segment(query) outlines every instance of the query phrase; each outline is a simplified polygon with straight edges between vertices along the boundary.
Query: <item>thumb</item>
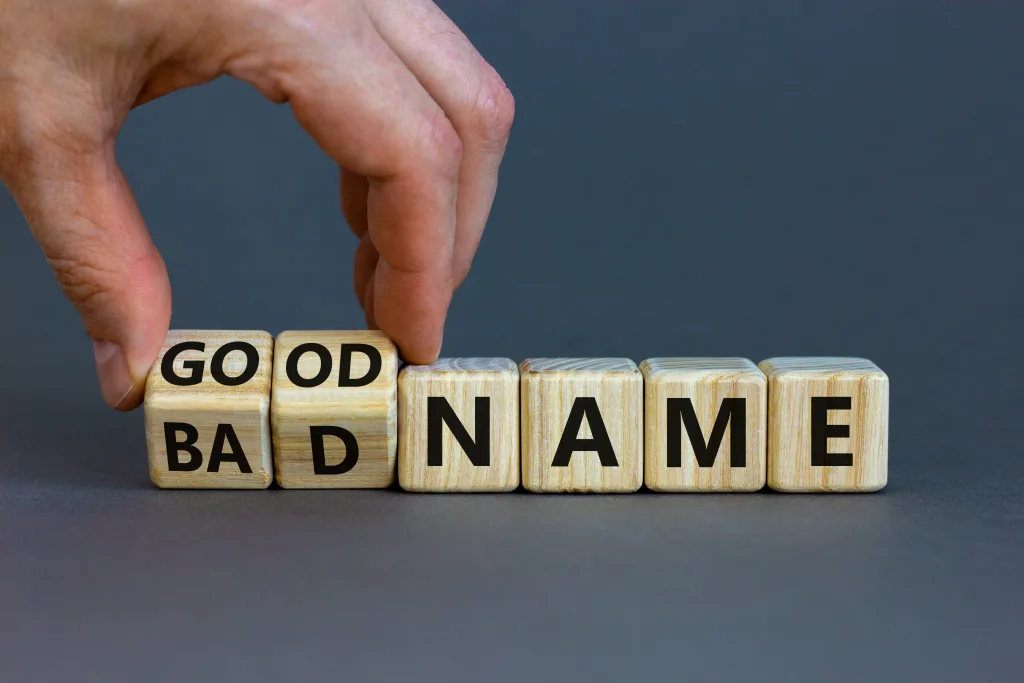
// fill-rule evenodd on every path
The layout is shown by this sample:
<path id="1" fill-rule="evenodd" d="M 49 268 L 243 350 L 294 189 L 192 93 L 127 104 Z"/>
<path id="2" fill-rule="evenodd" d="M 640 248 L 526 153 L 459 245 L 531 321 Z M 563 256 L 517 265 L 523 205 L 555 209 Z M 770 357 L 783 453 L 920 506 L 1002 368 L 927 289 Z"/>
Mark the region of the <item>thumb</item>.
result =
<path id="1" fill-rule="evenodd" d="M 107 404 L 120 410 L 132 410 L 142 401 L 146 378 L 167 334 L 171 308 L 170 287 L 165 265 L 149 235 L 128 184 L 114 158 L 113 140 L 94 145 L 58 145 L 48 142 L 21 148 L 13 165 L 4 164 L 7 182 L 65 293 L 81 314 L 87 334 L 91 337 L 101 391 Z"/>

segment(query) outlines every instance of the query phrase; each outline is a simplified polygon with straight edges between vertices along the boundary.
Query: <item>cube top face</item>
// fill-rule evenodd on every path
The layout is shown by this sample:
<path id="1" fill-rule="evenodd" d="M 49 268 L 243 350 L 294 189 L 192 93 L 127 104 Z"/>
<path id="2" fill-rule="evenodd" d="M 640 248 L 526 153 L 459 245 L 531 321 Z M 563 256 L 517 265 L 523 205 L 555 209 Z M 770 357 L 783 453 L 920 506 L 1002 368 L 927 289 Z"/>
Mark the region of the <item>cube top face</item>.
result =
<path id="1" fill-rule="evenodd" d="M 851 357 L 777 357 L 764 360 L 757 365 L 769 377 L 775 377 L 783 380 L 832 379 L 841 379 L 846 376 L 859 378 L 864 377 L 886 378 L 886 374 L 875 364 L 867 359 Z"/>
<path id="2" fill-rule="evenodd" d="M 287 404 L 314 402 L 318 404 L 357 405 L 372 401 L 385 400 L 395 392 L 394 379 L 397 375 L 398 363 L 397 346 L 381 331 L 290 331 L 281 333 L 276 339 L 273 384 L 273 402 L 283 407 Z M 347 366 L 339 357 L 342 344 L 358 349 L 365 345 L 376 349 L 380 358 L 380 368 L 374 366 L 370 355 L 358 350 L 352 353 Z M 367 384 L 351 383 L 347 380 L 367 377 L 369 372 L 375 375 L 373 381 Z M 341 373 L 348 371 L 346 381 L 342 382 Z M 325 370 L 324 363 L 325 359 L 330 366 Z M 329 361 L 324 354 L 324 349 L 330 356 Z"/>
<path id="3" fill-rule="evenodd" d="M 380 331 L 288 331 L 279 335 L 276 341 L 271 416 L 277 481 L 283 488 L 385 488 L 393 482 L 397 440 L 397 385 L 398 353 L 394 343 Z"/>
<path id="4" fill-rule="evenodd" d="M 662 357 L 647 359 L 641 363 L 640 369 L 646 381 L 656 381 L 661 379 L 698 380 L 703 377 L 721 378 L 725 375 L 730 375 L 738 379 L 748 378 L 754 381 L 764 381 L 764 374 L 750 359 L 735 357 L 679 357 L 675 358 Z"/>
<path id="5" fill-rule="evenodd" d="M 399 433 L 398 478 L 403 490 L 419 492 L 492 492 L 511 491 L 518 487 L 520 479 L 519 444 L 519 367 L 510 359 L 490 358 L 463 358 L 459 359 L 443 359 L 426 366 L 406 365 L 399 374 Z"/>
<path id="6" fill-rule="evenodd" d="M 185 402 L 194 409 L 197 401 L 228 402 L 269 402 L 271 391 L 271 377 L 274 339 L 267 331 L 254 331 L 170 330 L 163 346 L 147 379 L 146 392 L 146 404 L 178 404 Z"/>
<path id="7" fill-rule="evenodd" d="M 433 363 L 426 365 L 407 365 L 402 368 L 402 375 L 411 378 L 418 375 L 431 376 L 443 373 L 461 374 L 492 373 L 513 373 L 514 378 L 518 379 L 518 366 L 511 359 L 503 358 L 441 358 Z"/>
<path id="8" fill-rule="evenodd" d="M 521 363 L 521 456 L 523 485 L 533 492 L 634 492 L 643 484 L 643 378 L 635 364 L 629 359 L 530 359 Z"/>
<path id="9" fill-rule="evenodd" d="M 144 408 L 151 480 L 158 486 L 166 488 L 266 488 L 273 479 L 269 414 L 274 340 L 269 333 L 260 331 L 171 330 L 148 378 Z"/>
<path id="10" fill-rule="evenodd" d="M 537 358 L 523 360 L 519 367 L 522 375 L 532 374 L 595 373 L 621 373 L 634 374 L 638 373 L 638 368 L 632 360 L 624 358 Z"/>
<path id="11" fill-rule="evenodd" d="M 649 490 L 670 492 L 724 492 L 761 490 L 766 480 L 767 410 L 767 378 L 750 360 L 742 358 L 654 358 L 644 361 L 640 366 L 645 382 L 645 430 L 644 481 Z"/>
<path id="12" fill-rule="evenodd" d="M 775 490 L 798 492 L 870 492 L 883 488 L 887 482 L 888 459 L 889 382 L 887 374 L 866 358 L 771 358 L 758 364 L 768 377 L 769 389 L 768 485 Z"/>

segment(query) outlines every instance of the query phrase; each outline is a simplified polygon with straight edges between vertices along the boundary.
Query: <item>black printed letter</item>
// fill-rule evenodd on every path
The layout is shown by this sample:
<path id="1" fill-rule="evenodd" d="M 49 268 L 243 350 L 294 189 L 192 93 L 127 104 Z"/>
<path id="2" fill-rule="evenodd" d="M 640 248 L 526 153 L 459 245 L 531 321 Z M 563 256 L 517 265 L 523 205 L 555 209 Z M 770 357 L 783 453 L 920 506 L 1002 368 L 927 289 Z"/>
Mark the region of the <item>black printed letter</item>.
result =
<path id="1" fill-rule="evenodd" d="M 316 343 L 304 343 L 297 346 L 290 352 L 286 362 L 286 373 L 289 380 L 296 386 L 310 388 L 318 386 L 326 380 L 332 370 L 332 359 L 330 353 L 323 345 Z M 308 379 L 301 376 L 298 370 L 298 364 L 301 356 L 308 352 L 312 352 L 319 356 L 320 362 L 320 371 L 313 377 Z"/>
<path id="2" fill-rule="evenodd" d="M 476 397 L 475 402 L 475 443 L 469 435 L 453 409 L 445 397 L 428 397 L 428 435 L 427 462 L 428 466 L 439 466 L 443 465 L 442 446 L 442 423 L 447 424 L 452 433 L 474 466 L 490 466 L 490 397 Z"/>
<path id="3" fill-rule="evenodd" d="M 833 410 L 852 410 L 852 397 L 811 397 L 811 466 L 853 466 L 853 453 L 829 453 L 827 443 L 829 438 L 849 438 L 849 425 L 828 425 L 828 411 Z"/>
<path id="4" fill-rule="evenodd" d="M 738 468 L 746 466 L 746 398 L 724 398 L 706 445 L 692 402 L 690 398 L 668 398 L 667 403 L 667 467 L 681 467 L 681 425 L 685 424 L 688 438 L 700 467 L 713 467 L 724 437 L 727 423 L 731 425 L 730 432 L 731 441 L 730 456 L 730 466 Z M 681 416 L 681 423 L 677 416 Z"/>
<path id="5" fill-rule="evenodd" d="M 382 365 L 382 358 L 377 348 L 368 344 L 355 343 L 351 344 L 342 344 L 339 363 L 339 386 L 356 387 L 367 385 L 371 383 L 379 376 Z M 360 378 L 350 378 L 352 353 L 361 353 L 367 356 L 369 363 L 369 367 L 366 373 Z"/>
<path id="6" fill-rule="evenodd" d="M 259 365 L 259 355 L 256 349 L 252 344 L 242 341 L 234 341 L 221 346 L 214 354 L 211 360 L 211 374 L 218 383 L 225 386 L 239 386 L 250 380 L 257 372 Z M 241 374 L 234 377 L 227 376 L 224 371 L 224 361 L 227 355 L 234 351 L 242 351 L 246 357 L 246 364 Z"/>
<path id="7" fill-rule="evenodd" d="M 241 473 L 252 474 L 251 469 L 233 427 L 229 424 L 218 424 L 212 446 L 208 468 L 208 472 L 218 472 L 221 462 L 232 462 L 237 465 Z M 226 454 L 223 449 L 225 440 L 229 443 L 231 450 Z"/>
<path id="8" fill-rule="evenodd" d="M 351 470 L 356 464 L 358 460 L 358 444 L 353 434 L 344 428 L 333 426 L 310 426 L 310 435 L 312 450 L 314 475 L 330 475 L 343 474 Z M 333 436 L 341 439 L 346 449 L 345 458 L 335 465 L 327 465 L 324 441 L 324 436 Z"/>
<path id="9" fill-rule="evenodd" d="M 576 397 L 552 462 L 552 467 L 567 467 L 574 451 L 597 451 L 602 467 L 617 467 L 618 463 L 595 397 Z M 585 417 L 594 438 L 588 439 L 577 438 Z"/>
<path id="10" fill-rule="evenodd" d="M 205 343 L 198 341 L 186 341 L 175 345 L 166 352 L 161 363 L 161 373 L 166 382 L 175 386 L 191 386 L 201 384 L 204 368 L 204 361 L 200 360 L 184 361 L 182 367 L 191 371 L 190 375 L 183 377 L 175 374 L 173 365 L 179 354 L 184 351 L 205 351 Z"/>
<path id="11" fill-rule="evenodd" d="M 199 436 L 197 428 L 188 423 L 164 422 L 165 446 L 169 471 L 181 471 L 188 472 L 198 470 L 202 461 L 202 453 L 194 446 Z M 191 456 L 188 461 L 183 463 L 178 458 L 178 454 L 182 451 L 187 451 Z M 184 432 L 185 441 L 177 441 L 176 432 Z"/>

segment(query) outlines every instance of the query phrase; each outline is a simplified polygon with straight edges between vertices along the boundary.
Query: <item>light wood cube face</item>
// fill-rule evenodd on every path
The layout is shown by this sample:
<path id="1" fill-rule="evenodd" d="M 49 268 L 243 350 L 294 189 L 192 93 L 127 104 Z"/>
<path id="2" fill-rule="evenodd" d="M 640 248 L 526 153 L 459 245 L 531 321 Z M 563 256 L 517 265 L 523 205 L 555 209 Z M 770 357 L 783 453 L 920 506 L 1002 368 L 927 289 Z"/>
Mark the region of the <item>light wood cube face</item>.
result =
<path id="1" fill-rule="evenodd" d="M 399 440 L 398 473 L 400 486 L 407 491 L 424 492 L 501 492 L 514 490 L 519 483 L 519 374 L 517 365 L 509 359 L 489 358 L 441 359 L 427 366 L 405 366 L 399 374 Z"/>
<path id="2" fill-rule="evenodd" d="M 529 359 L 520 364 L 521 384 L 521 448 L 523 487 L 534 492 L 635 492 L 641 487 L 643 472 L 643 447 L 642 426 L 643 378 L 632 360 L 613 358 L 568 359 Z"/>
<path id="3" fill-rule="evenodd" d="M 863 358 L 774 358 L 762 361 L 759 366 L 767 376 L 769 398 L 768 485 L 775 490 L 793 492 L 866 492 L 879 490 L 887 484 L 888 457 L 889 382 L 886 374 L 870 361 Z"/>
<path id="4" fill-rule="evenodd" d="M 281 333 L 276 340 L 271 417 L 277 481 L 284 488 L 385 488 L 393 483 L 397 440 L 397 348 L 388 337 L 377 331 L 330 331 L 296 332 Z"/>
<path id="5" fill-rule="evenodd" d="M 651 358 L 640 365 L 645 385 L 645 484 L 650 490 L 670 492 L 705 492 L 758 491 L 766 482 L 767 401 L 767 379 L 752 361 L 742 358 Z"/>
<path id="6" fill-rule="evenodd" d="M 271 483 L 273 476 L 269 417 L 273 339 L 269 333 L 260 331 L 217 331 L 171 330 L 147 380 L 144 408 L 151 480 L 161 488 L 263 489 Z"/>

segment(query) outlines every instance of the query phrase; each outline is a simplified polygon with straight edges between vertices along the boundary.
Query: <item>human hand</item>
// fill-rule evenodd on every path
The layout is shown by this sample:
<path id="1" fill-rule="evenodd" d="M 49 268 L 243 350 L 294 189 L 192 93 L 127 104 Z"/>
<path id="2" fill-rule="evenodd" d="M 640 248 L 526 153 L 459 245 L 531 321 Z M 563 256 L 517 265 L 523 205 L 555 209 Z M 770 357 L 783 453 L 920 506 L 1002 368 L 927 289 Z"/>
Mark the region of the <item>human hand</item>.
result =
<path id="1" fill-rule="evenodd" d="M 146 377 L 167 333 L 171 310 L 170 286 L 164 262 L 153 244 L 114 154 L 115 138 L 131 108 L 179 89 L 205 83 L 225 74 L 247 81 L 276 103 L 290 102 L 297 121 L 341 167 L 341 204 L 346 220 L 360 241 L 355 254 L 354 284 L 369 326 L 380 328 L 395 340 L 407 361 L 424 363 L 437 358 L 451 295 L 468 273 L 494 197 L 499 166 L 512 123 L 514 103 L 502 80 L 444 13 L 429 0 L 82 0 L 71 3 L 0 0 L 0 178 L 8 185 L 67 296 L 77 308 L 92 339 L 103 398 L 113 407 L 128 411 L 141 403 Z"/>

